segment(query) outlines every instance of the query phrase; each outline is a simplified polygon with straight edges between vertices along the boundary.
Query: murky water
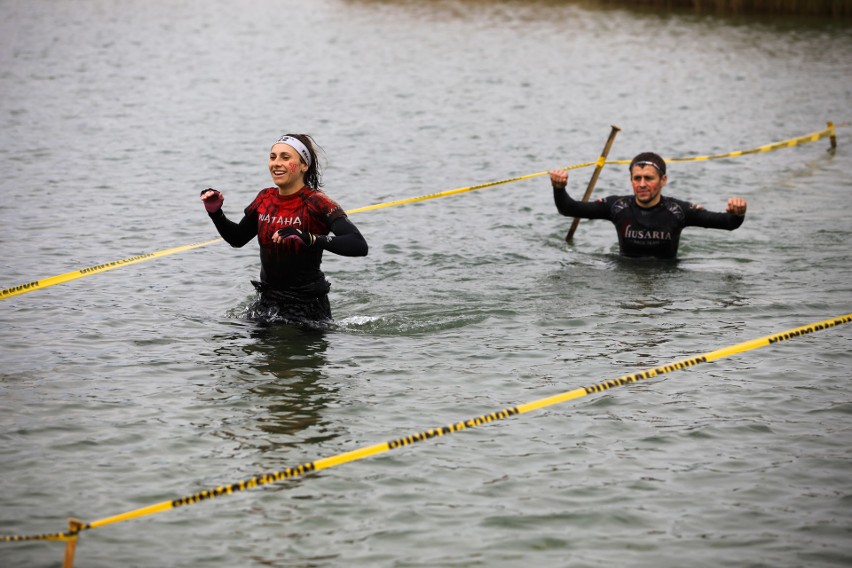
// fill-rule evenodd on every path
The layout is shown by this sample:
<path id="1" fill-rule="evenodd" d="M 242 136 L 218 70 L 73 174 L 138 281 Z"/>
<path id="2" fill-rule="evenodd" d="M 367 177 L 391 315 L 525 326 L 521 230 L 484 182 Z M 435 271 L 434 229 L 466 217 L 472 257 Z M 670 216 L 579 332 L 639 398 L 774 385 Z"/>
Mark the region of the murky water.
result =
<path id="1" fill-rule="evenodd" d="M 735 232 L 686 229 L 677 265 L 622 261 L 616 254 L 614 229 L 606 222 L 583 222 L 570 246 L 563 239 L 571 220 L 558 216 L 545 177 L 352 216 L 372 247 L 367 258 L 324 257 L 337 327 L 321 335 L 244 320 L 259 266 L 255 244 L 236 250 L 219 243 L 0 301 L 0 480 L 0 535 L 64 531 L 68 516 L 90 521 L 444 425 L 852 311 L 849 126 L 840 126 L 837 153 L 828 153 L 828 141 L 728 160 L 671 164 L 667 192 L 721 210 L 730 194 L 749 199 L 747 222 Z M 625 160 L 648 148 L 670 157 L 724 153 L 798 136 L 852 119 L 852 37 L 844 23 L 717 18 L 592 9 L 566 2 L 456 1 L 148 2 L 5 0 L 0 33 L 1 288 L 216 236 L 197 198 L 202 187 L 221 188 L 232 218 L 269 184 L 265 153 L 282 131 L 310 131 L 327 153 L 326 190 L 347 209 L 525 175 L 597 159 L 612 125 L 622 128 L 609 157 Z M 850 331 L 845 326 L 251 491 L 85 532 L 77 547 L 76 566 L 845 566 L 852 562 L 852 396 L 849 389 Z M 65 545 L 53 542 L 0 543 L 0 565 L 59 566 Z M 606 167 L 595 195 L 629 192 L 625 167 Z M 592 173 L 589 168 L 571 171 L 570 190 L 579 196 Z"/>

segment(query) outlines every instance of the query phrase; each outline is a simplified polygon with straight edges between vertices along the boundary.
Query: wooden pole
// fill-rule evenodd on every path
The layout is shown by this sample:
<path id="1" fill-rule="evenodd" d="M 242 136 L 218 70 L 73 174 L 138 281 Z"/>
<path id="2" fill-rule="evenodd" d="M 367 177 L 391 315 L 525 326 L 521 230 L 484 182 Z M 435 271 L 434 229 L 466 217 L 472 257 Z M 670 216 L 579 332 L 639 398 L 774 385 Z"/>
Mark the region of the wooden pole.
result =
<path id="1" fill-rule="evenodd" d="M 604 148 L 602 153 L 597 162 L 595 170 L 591 178 L 585 193 L 582 199 L 583 203 L 589 200 L 601 171 L 604 167 L 605 161 L 616 136 L 620 128 L 612 124 L 610 134 Z M 574 218 L 571 226 L 565 238 L 566 242 L 570 242 L 579 224 L 580 218 Z"/>
<path id="2" fill-rule="evenodd" d="M 69 521 L 68 533 L 70 537 L 66 543 L 65 555 L 63 564 L 63 568 L 73 568 L 74 559 L 76 550 L 76 547 L 79 531 L 83 527 L 84 523 L 76 519 L 71 518 Z"/>

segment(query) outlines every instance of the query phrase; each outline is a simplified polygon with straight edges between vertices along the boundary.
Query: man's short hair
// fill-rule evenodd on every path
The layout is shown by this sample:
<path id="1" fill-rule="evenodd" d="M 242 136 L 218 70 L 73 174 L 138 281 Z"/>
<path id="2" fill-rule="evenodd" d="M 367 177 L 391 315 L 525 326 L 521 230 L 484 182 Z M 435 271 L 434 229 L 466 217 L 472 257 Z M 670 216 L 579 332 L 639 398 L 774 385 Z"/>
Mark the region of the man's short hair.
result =
<path id="1" fill-rule="evenodd" d="M 654 166 L 658 171 L 661 177 L 666 175 L 666 164 L 662 157 L 655 153 L 651 152 L 643 152 L 634 157 L 630 165 L 629 170 L 631 174 L 634 166 L 639 165 L 641 166 L 650 165 Z"/>

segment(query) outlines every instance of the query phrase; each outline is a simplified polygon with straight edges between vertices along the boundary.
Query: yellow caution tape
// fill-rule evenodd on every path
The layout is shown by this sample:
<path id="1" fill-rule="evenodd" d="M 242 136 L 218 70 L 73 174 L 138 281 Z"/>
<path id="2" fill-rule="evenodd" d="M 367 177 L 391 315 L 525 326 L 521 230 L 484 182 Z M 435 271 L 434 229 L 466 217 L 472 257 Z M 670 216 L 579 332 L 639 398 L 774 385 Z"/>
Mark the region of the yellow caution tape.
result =
<path id="1" fill-rule="evenodd" d="M 144 254 L 90 267 L 56 276 L 0 290 L 0 299 L 14 296 L 39 289 L 115 269 L 120 267 L 138 263 L 151 259 L 165 256 L 208 245 L 223 240 L 218 238 L 207 241 L 182 246 L 151 253 Z"/>
<path id="2" fill-rule="evenodd" d="M 0 536 L 0 541 L 57 540 L 67 540 L 75 538 L 79 532 L 150 515 L 283 480 L 297 477 L 410 445 L 490 423 L 603 391 L 724 358 L 740 353 L 829 329 L 852 322 L 851 313 L 719 349 L 700 355 L 552 396 L 440 427 L 299 465 L 295 467 L 256 476 L 243 481 L 202 491 L 189 496 L 166 501 L 88 523 L 80 523 L 80 530 L 29 536 Z"/>
<path id="3" fill-rule="evenodd" d="M 347 214 L 351 214 L 374 210 L 429 200 L 442 197 L 450 196 L 485 188 L 538 177 L 549 173 L 545 171 L 532 174 L 466 187 L 409 198 L 367 206 L 347 211 Z M 590 166 L 596 164 L 596 162 L 587 162 L 562 168 L 566 170 L 576 169 Z"/>
<path id="4" fill-rule="evenodd" d="M 137 256 L 48 278 L 27 283 L 0 290 L 0 300 L 57 284 L 124 266 L 204 246 L 221 241 L 221 238 Z M 791 147 L 829 137 L 835 145 L 835 126 L 831 122 L 827 128 L 818 132 L 748 150 L 736 151 L 725 154 L 701 156 L 685 158 L 667 158 L 666 161 L 671 162 L 703 161 L 734 157 Z M 352 214 L 419 202 L 468 192 L 476 190 L 547 175 L 547 171 L 496 181 L 404 199 L 376 204 L 348 210 L 346 214 Z M 564 170 L 577 169 L 595 165 L 602 166 L 600 157 L 597 161 L 582 163 L 562 168 Z M 606 164 L 629 164 L 631 160 L 619 160 L 602 162 Z"/>
<path id="5" fill-rule="evenodd" d="M 794 147 L 803 144 L 814 142 L 824 138 L 834 139 L 836 135 L 836 130 L 833 124 L 829 123 L 828 127 L 823 130 L 802 136 L 757 147 L 752 149 L 735 151 L 722 154 L 677 158 L 665 158 L 665 162 L 677 162 L 706 161 L 720 159 L 737 157 L 745 155 L 767 152 L 775 150 Z M 630 164 L 631 160 L 620 160 L 616 161 L 606 162 L 609 164 Z"/>

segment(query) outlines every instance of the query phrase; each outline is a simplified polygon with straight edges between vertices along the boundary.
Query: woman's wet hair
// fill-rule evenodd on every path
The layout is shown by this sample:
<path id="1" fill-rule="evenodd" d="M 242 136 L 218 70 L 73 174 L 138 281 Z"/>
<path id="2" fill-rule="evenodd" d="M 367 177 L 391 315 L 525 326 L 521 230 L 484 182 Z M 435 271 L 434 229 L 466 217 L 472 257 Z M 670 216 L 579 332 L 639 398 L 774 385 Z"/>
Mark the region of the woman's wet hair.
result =
<path id="1" fill-rule="evenodd" d="M 632 176 L 633 167 L 637 165 L 642 166 L 650 165 L 656 168 L 661 177 L 666 175 L 666 164 L 662 157 L 655 153 L 651 152 L 643 152 L 634 157 L 630 165 L 629 170 Z"/>
<path id="2" fill-rule="evenodd" d="M 319 163 L 319 154 L 323 149 L 317 144 L 309 134 L 291 134 L 286 135 L 297 139 L 304 144 L 310 153 L 311 157 L 310 163 L 304 177 L 306 186 L 312 189 L 318 189 L 322 187 L 322 179 L 321 181 L 322 172 Z M 300 160 L 304 163 L 306 163 L 304 159 L 300 157 Z"/>

